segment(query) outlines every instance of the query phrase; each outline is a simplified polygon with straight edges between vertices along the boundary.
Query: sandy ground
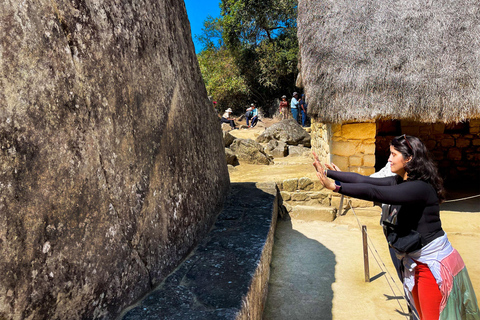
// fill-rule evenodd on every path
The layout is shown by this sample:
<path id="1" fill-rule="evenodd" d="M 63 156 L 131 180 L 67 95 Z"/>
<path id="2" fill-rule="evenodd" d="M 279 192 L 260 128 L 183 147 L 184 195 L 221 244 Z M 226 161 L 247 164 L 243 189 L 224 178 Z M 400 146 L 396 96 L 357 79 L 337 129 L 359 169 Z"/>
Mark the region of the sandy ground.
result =
<path id="1" fill-rule="evenodd" d="M 374 207 L 367 209 L 355 209 L 355 213 L 351 210 L 333 222 L 294 220 L 278 222 L 275 238 L 268 297 L 264 315 L 264 319 L 286 320 L 305 319 L 406 319 L 406 303 L 401 297 L 403 293 L 395 270 L 391 262 L 386 243 L 379 222 L 380 207 Z M 453 245 L 461 254 L 467 266 L 476 293 L 480 296 L 480 197 L 472 200 L 443 204 L 441 215 L 443 227 Z M 241 164 L 230 171 L 231 182 L 248 182 L 273 181 L 296 177 L 305 177 L 315 178 L 311 158 L 287 157 L 282 159 L 275 159 L 275 164 L 268 166 Z M 369 255 L 370 283 L 365 281 L 361 225 L 366 225 L 368 234 L 370 251 Z M 256 138 L 265 128 L 234 130 L 230 133 L 239 138 Z M 475 194 L 476 190 L 461 190 L 450 194 L 451 199 Z M 267 118 L 265 122 L 268 127 L 273 122 Z"/>

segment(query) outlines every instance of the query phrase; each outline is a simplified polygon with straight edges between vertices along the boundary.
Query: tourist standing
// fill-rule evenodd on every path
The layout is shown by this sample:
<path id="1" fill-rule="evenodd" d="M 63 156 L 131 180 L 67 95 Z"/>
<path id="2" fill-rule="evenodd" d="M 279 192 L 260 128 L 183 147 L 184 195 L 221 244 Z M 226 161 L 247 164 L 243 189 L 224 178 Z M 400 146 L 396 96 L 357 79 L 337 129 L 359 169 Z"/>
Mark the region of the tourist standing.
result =
<path id="1" fill-rule="evenodd" d="M 282 120 L 287 119 L 288 119 L 288 103 L 287 98 L 284 94 L 281 98 L 281 101 L 279 107 L 280 114 L 282 115 Z"/>
<path id="2" fill-rule="evenodd" d="M 293 119 L 298 122 L 298 111 L 299 101 L 297 100 L 298 98 L 298 93 L 294 91 L 290 106 Z"/>
<path id="3" fill-rule="evenodd" d="M 424 144 L 417 137 L 402 135 L 391 140 L 389 161 L 391 170 L 396 176 L 381 178 L 372 178 L 353 173 L 330 170 L 324 170 L 316 155 L 314 165 L 317 171 L 317 176 L 326 188 L 345 195 L 367 200 L 390 204 L 389 214 L 383 222 L 385 233 L 390 246 L 394 248 L 397 256 L 402 261 L 405 292 L 419 314 L 421 320 L 440 319 L 464 319 L 467 314 L 469 319 L 480 319 L 480 315 L 474 291 L 464 263 L 460 255 L 451 245 L 441 225 L 439 204 L 444 200 L 444 190 L 437 169 Z"/>
<path id="4" fill-rule="evenodd" d="M 306 127 L 305 126 L 307 115 L 307 104 L 305 98 L 305 94 L 302 94 L 301 97 L 299 104 L 300 106 L 301 115 L 301 119 L 302 127 Z"/>

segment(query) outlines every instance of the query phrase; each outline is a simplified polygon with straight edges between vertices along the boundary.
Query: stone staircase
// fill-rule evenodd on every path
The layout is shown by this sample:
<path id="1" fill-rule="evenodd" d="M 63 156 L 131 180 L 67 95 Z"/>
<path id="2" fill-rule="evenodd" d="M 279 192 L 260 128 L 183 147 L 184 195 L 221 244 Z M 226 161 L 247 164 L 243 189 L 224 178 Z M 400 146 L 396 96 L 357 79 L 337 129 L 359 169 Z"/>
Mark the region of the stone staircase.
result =
<path id="1" fill-rule="evenodd" d="M 307 177 L 289 179 L 276 182 L 280 192 L 280 206 L 279 210 L 282 217 L 289 216 L 292 218 L 302 220 L 317 220 L 330 222 L 335 220 L 340 206 L 341 199 L 341 195 L 324 188 L 319 181 L 313 181 Z M 365 207 L 373 207 L 373 202 L 354 199 L 350 199 L 354 208 Z M 346 197 L 343 202 L 343 209 L 349 208 L 349 202 Z"/>

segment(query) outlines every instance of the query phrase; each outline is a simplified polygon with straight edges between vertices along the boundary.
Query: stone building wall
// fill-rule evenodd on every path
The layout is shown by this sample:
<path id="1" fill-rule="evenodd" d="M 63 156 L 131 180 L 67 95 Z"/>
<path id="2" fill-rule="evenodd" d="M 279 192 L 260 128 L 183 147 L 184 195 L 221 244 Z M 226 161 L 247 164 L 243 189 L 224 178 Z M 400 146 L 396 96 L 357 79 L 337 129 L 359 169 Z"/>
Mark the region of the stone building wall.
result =
<path id="1" fill-rule="evenodd" d="M 313 120 L 312 123 L 312 149 L 318 154 L 321 161 L 326 162 L 333 162 L 343 170 L 368 175 L 375 172 L 375 144 L 376 126 L 375 122 L 359 123 L 329 124 L 324 124 Z"/>
<path id="2" fill-rule="evenodd" d="M 395 129 L 390 123 L 390 129 L 383 124 L 378 124 L 378 133 L 376 145 L 377 162 L 385 163 L 388 158 L 389 143 L 393 137 L 404 133 L 408 135 L 417 136 L 423 141 L 437 163 L 440 172 L 444 178 L 446 183 L 450 183 L 462 180 L 463 183 L 477 181 L 480 177 L 480 119 L 473 119 L 464 124 L 460 129 L 449 130 L 449 126 L 443 123 L 421 123 L 409 121 L 399 121 Z"/>

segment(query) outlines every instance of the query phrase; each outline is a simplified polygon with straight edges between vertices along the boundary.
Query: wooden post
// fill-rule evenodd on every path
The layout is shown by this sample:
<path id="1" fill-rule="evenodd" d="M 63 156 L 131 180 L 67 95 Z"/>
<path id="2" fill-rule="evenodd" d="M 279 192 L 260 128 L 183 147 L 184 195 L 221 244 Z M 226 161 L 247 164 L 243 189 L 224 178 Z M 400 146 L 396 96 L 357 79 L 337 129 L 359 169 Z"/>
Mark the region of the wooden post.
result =
<path id="1" fill-rule="evenodd" d="M 338 211 L 338 215 L 336 216 L 341 216 L 343 212 L 343 206 L 344 196 L 342 193 L 340 200 L 339 208 Z"/>
<path id="2" fill-rule="evenodd" d="M 369 271 L 369 264 L 368 253 L 367 234 L 367 228 L 364 224 L 362 227 L 362 230 L 363 246 L 364 260 L 365 280 L 365 282 L 370 282 Z"/>

